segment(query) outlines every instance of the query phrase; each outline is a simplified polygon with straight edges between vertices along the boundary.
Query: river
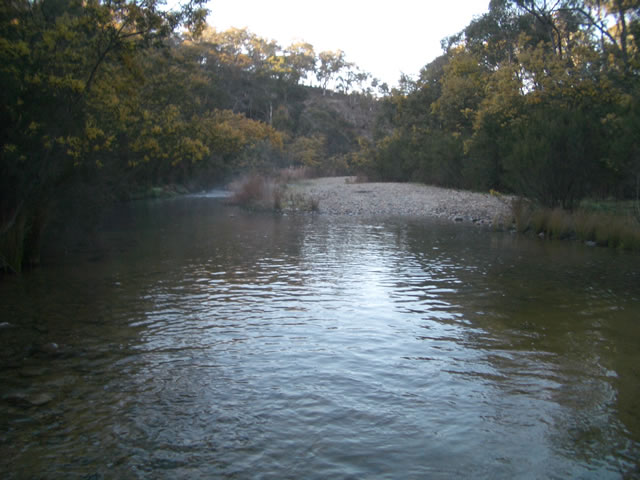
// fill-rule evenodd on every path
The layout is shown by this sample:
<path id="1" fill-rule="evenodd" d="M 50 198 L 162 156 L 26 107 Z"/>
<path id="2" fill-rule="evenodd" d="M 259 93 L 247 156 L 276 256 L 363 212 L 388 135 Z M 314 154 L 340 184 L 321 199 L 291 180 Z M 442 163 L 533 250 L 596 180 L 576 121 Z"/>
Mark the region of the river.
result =
<path id="1" fill-rule="evenodd" d="M 565 242 L 557 243 L 433 220 L 249 213 L 226 205 L 215 195 L 136 203 L 122 208 L 87 245 L 47 259 L 41 268 L 0 279 L 0 427 L 0 470 L 4 479 L 43 478 L 263 479 L 572 478 L 632 478 L 640 476 L 640 259 L 639 255 Z"/>

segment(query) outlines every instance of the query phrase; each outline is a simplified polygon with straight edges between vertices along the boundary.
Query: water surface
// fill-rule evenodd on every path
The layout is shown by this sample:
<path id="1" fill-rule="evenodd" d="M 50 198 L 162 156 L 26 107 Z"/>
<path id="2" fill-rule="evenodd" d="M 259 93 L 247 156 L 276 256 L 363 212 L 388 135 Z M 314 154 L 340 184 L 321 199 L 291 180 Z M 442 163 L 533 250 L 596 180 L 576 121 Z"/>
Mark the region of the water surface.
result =
<path id="1" fill-rule="evenodd" d="M 558 244 L 428 220 L 254 214 L 224 206 L 216 195 L 139 203 L 124 209 L 88 244 L 19 277 L 4 277 L 0 284 L 1 319 L 0 470 L 6 478 L 628 478 L 640 475 L 640 258 L 636 255 L 566 243 Z"/>

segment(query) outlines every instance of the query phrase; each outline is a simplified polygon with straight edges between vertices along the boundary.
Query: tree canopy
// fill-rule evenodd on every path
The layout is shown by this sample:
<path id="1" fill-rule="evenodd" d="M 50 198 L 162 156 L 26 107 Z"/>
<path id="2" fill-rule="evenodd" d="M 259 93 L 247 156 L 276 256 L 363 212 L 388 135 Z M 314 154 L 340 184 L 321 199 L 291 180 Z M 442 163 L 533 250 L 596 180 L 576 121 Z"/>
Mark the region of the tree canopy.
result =
<path id="1" fill-rule="evenodd" d="M 0 4 L 0 261 L 0 269 L 19 271 L 24 264 L 37 263 L 45 226 L 57 220 L 66 221 L 140 189 L 169 184 L 203 187 L 222 182 L 238 172 L 303 165 L 319 174 L 363 172 L 374 178 L 418 181 L 461 188 L 515 192 L 547 206 L 572 208 L 586 196 L 627 198 L 640 196 L 640 111 L 639 0 L 492 0 L 488 12 L 442 42 L 443 54 L 424 67 L 415 80 L 403 74 L 394 90 L 352 64 L 342 50 L 317 52 L 303 41 L 285 47 L 242 28 L 218 31 L 207 25 L 203 0 L 188 0 L 179 10 L 169 10 L 158 0 L 9 0 Z"/>
<path id="2" fill-rule="evenodd" d="M 465 29 L 443 41 L 444 54 L 423 68 L 418 79 L 402 91 L 397 90 L 384 103 L 369 167 L 372 174 L 391 179 L 417 180 L 464 188 L 505 190 L 526 196 L 547 206 L 572 208 L 585 196 L 611 196 L 622 198 L 637 195 L 640 182 L 640 151 L 637 132 L 639 87 L 640 61 L 636 42 L 640 26 L 640 2 L 631 0 L 598 1 L 584 0 L 491 0 L 489 12 L 471 22 Z"/>
<path id="3" fill-rule="evenodd" d="M 313 89 L 304 85 L 315 80 L 324 91 L 340 77 L 351 88 L 356 77 L 361 83 L 369 76 L 349 73 L 355 66 L 345 60 L 345 54 L 317 53 L 309 43 L 297 43 L 284 47 L 241 28 L 218 32 L 205 23 L 204 0 L 190 0 L 177 10 L 169 10 L 158 0 L 10 0 L 0 5 L 0 126 L 0 269 L 20 270 L 24 263 L 37 263 L 44 226 L 60 216 L 70 217 L 92 205 L 96 207 L 143 187 L 173 183 L 204 186 L 222 182 L 235 171 L 309 163 L 321 170 L 317 158 L 346 154 L 357 148 L 357 132 L 349 125 L 337 138 L 333 135 L 341 122 L 316 120 L 333 115 L 327 105 L 306 101 Z M 362 94 L 363 100 L 374 101 L 371 95 Z M 308 156 L 311 145 L 317 152 Z"/>

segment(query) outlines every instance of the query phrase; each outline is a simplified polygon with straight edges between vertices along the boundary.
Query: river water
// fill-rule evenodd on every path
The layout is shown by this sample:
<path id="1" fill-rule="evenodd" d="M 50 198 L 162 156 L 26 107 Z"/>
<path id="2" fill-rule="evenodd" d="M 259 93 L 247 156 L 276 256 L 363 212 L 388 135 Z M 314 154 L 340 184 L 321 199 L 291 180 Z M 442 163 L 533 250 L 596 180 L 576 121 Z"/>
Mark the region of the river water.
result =
<path id="1" fill-rule="evenodd" d="M 555 243 L 423 219 L 390 219 L 249 213 L 224 205 L 215 195 L 138 203 L 122 209 L 87 246 L 71 249 L 32 272 L 0 279 L 0 383 L 0 470 L 3 478 L 305 479 L 348 478 L 637 478 L 640 471 L 640 256 L 570 243 Z"/>

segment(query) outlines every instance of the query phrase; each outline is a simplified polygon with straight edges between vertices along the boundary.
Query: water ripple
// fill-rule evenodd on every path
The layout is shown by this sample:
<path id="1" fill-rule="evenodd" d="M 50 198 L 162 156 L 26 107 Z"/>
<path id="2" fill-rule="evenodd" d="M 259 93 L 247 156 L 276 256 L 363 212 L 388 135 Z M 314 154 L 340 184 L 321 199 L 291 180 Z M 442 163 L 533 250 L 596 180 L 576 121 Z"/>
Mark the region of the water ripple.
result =
<path id="1" fill-rule="evenodd" d="M 2 407 L 4 432 L 0 444 L 6 478 L 77 476 L 144 478 L 321 478 L 580 477 L 617 478 L 632 469 L 640 451 L 637 388 L 638 295 L 625 283 L 593 281 L 606 263 L 585 266 L 584 256 L 563 255 L 543 261 L 522 253 L 525 247 L 540 255 L 539 244 L 515 245 L 512 239 L 461 227 L 388 221 L 324 220 L 207 212 L 179 210 L 194 222 L 190 236 L 167 230 L 156 250 L 176 252 L 159 266 L 156 257 L 133 251 L 129 261 L 107 260 L 94 281 L 65 272 L 75 290 L 99 292 L 100 297 L 78 297 L 69 292 L 42 293 L 42 303 L 32 303 L 24 317 L 37 318 L 53 303 L 68 323 L 32 331 L 70 346 L 69 353 L 50 358 L 36 350 L 17 367 L 1 371 L 8 392 Z M 41 381 L 53 388 L 50 401 L 43 409 L 28 405 Z M 21 298 L 20 290 L 40 287 L 14 285 L 11 298 Z M 55 363 L 55 368 L 40 371 L 42 361 Z M 11 306 L 13 312 L 22 312 L 26 303 Z"/>

